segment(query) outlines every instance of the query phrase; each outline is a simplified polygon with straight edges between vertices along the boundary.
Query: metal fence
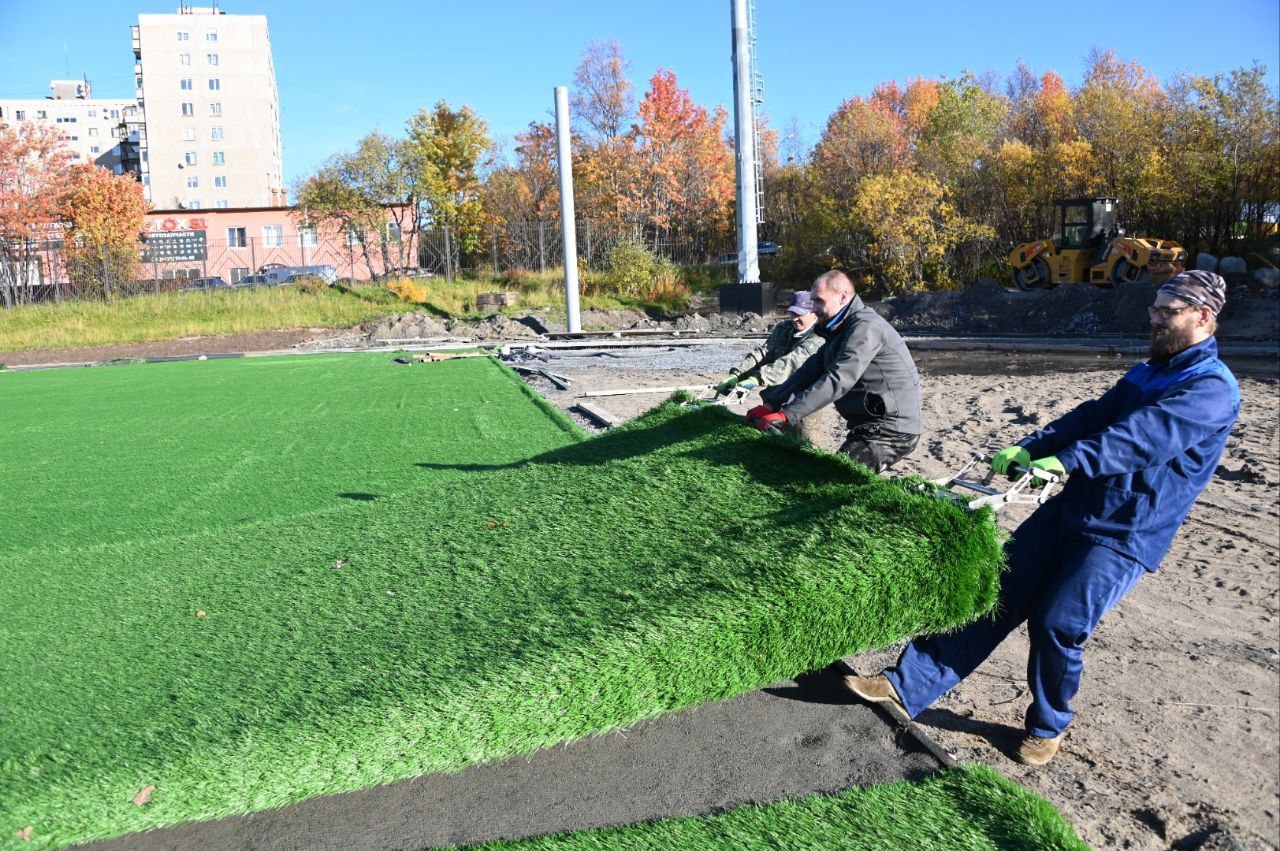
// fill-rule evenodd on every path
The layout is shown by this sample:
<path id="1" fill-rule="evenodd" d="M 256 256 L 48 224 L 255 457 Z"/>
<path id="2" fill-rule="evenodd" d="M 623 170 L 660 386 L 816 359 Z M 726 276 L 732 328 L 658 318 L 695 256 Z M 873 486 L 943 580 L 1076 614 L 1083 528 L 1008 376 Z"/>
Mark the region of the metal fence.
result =
<path id="1" fill-rule="evenodd" d="M 462 273 L 501 275 L 513 269 L 541 273 L 563 265 L 563 236 L 559 220 L 487 225 L 473 242 L 460 240 L 456 229 L 445 226 L 408 232 L 394 242 L 371 239 L 362 242 L 342 236 L 328 237 L 314 233 L 284 235 L 272 240 L 251 237 L 234 242 L 208 239 L 205 231 L 168 232 L 140 246 L 123 246 L 110 253 L 115 259 L 86 258 L 57 239 L 0 248 L 0 306 L 70 299 L 103 299 L 147 293 L 171 292 L 223 283 L 232 287 L 254 282 L 253 277 L 278 267 L 331 266 L 337 278 L 360 281 L 404 274 L 452 278 Z M 736 263 L 736 256 L 725 245 L 714 245 L 707 238 L 664 231 L 635 234 L 582 219 L 576 229 L 579 263 L 588 270 L 604 270 L 610 251 L 625 240 L 638 240 L 656 254 L 676 264 Z"/>
<path id="2" fill-rule="evenodd" d="M 714 262 L 734 249 L 702 236 L 693 236 L 665 230 L 656 230 L 640 234 L 589 220 L 579 220 L 575 228 L 576 244 L 580 264 L 592 270 L 603 270 L 610 251 L 624 241 L 639 241 L 658 256 L 678 265 L 696 265 Z M 487 260 L 495 275 L 514 269 L 542 272 L 563 265 L 563 233 L 560 220 L 531 222 L 497 224 L 486 229 L 474 259 L 479 262 Z"/>

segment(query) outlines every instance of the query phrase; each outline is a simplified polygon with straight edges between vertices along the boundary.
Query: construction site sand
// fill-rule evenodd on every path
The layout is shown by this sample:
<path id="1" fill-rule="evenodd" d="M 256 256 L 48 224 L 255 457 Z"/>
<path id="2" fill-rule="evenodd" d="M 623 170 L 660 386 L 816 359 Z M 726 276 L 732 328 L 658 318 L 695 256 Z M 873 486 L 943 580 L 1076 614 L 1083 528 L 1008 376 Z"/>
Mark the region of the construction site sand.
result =
<path id="1" fill-rule="evenodd" d="M 1275 378 L 1241 377 L 1243 407 L 1216 476 L 1202 494 L 1159 571 L 1143 580 L 1101 624 L 1086 649 L 1084 679 L 1074 706 L 1078 713 L 1059 758 L 1046 768 L 1025 768 L 1006 757 L 1018 741 L 1028 699 L 1025 678 L 1027 643 L 1025 628 L 1011 636 L 977 672 L 918 719 L 927 733 L 957 758 L 988 763 L 1056 804 L 1091 846 L 1140 848 L 1274 848 L 1280 845 L 1280 718 L 1280 405 Z M 973 372 L 965 372 L 965 355 L 923 359 L 924 435 L 918 449 L 892 471 L 938 477 L 955 470 L 974 447 L 1001 448 L 1104 390 L 1118 379 L 1128 364 L 1097 363 L 1036 370 L 1034 360 L 1022 356 L 1016 378 L 984 359 Z M 567 409 L 576 393 L 598 389 L 697 384 L 721 377 L 742 349 L 699 350 L 692 369 L 669 369 L 665 355 L 652 358 L 664 368 L 644 369 L 641 359 L 626 358 L 624 369 L 609 366 L 610 356 L 559 358 L 551 368 L 575 379 L 570 392 L 539 384 L 550 399 Z M 619 416 L 631 417 L 661 400 L 655 394 L 603 397 L 595 401 Z M 847 660 L 862 672 L 873 672 L 895 660 L 897 647 Z M 840 421 L 829 409 L 819 415 L 823 446 L 835 449 L 843 437 Z M 1030 512 L 1016 505 L 1001 514 L 1000 526 L 1012 531 Z"/>

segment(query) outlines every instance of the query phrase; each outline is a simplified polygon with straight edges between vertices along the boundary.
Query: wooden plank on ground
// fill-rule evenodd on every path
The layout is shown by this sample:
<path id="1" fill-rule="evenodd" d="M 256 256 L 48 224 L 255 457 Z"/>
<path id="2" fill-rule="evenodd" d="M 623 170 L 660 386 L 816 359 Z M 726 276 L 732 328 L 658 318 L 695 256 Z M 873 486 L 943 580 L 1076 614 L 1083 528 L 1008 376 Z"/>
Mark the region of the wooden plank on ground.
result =
<path id="1" fill-rule="evenodd" d="M 581 397 L 593 397 L 623 395 L 652 394 L 668 394 L 680 391 L 692 392 L 707 390 L 707 385 L 676 386 L 644 388 L 631 388 L 593 391 L 582 393 Z"/>
<path id="2" fill-rule="evenodd" d="M 573 407 L 573 409 L 583 414 L 589 418 L 607 428 L 611 428 L 624 423 L 623 419 L 612 413 L 596 405 L 582 402 L 578 402 Z"/>

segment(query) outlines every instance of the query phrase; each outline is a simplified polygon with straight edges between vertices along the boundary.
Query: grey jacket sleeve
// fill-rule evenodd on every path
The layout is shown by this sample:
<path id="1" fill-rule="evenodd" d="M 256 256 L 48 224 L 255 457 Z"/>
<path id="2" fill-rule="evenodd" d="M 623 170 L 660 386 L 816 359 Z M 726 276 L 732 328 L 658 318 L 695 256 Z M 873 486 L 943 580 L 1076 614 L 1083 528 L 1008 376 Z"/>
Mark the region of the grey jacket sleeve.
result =
<path id="1" fill-rule="evenodd" d="M 761 383 L 767 386 L 772 386 L 781 384 L 789 378 L 807 359 L 821 348 L 824 340 L 816 334 L 810 331 L 806 336 L 793 346 L 791 350 L 772 362 L 760 367 L 759 372 Z"/>
<path id="2" fill-rule="evenodd" d="M 793 374 L 780 385 L 767 387 L 761 391 L 761 397 L 764 402 L 779 408 L 786 404 L 794 393 L 802 391 L 815 381 L 821 376 L 825 368 L 823 351 L 820 347 L 817 352 L 809 356 Z"/>
<path id="3" fill-rule="evenodd" d="M 806 386 L 796 391 L 791 402 L 782 408 L 789 421 L 796 422 L 845 395 L 855 386 L 883 344 L 883 334 L 872 322 L 861 322 L 851 329 L 840 350 L 817 378 Z"/>

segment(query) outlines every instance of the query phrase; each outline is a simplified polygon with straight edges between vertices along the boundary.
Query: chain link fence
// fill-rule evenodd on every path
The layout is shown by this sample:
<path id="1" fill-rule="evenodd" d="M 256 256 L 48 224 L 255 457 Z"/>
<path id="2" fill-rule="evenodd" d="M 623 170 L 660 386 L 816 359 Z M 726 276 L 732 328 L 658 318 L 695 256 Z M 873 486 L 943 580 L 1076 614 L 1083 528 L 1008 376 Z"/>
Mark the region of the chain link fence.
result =
<path id="1" fill-rule="evenodd" d="M 314 232 L 272 239 L 250 237 L 233 241 L 208 239 L 205 231 L 172 231 L 139 246 L 121 246 L 102 252 L 80 251 L 60 240 L 34 241 L 0 248 L 0 305 L 6 307 L 51 301 L 114 298 L 142 294 L 278 283 L 261 278 L 272 270 L 325 267 L 324 277 L 363 281 L 403 275 L 454 278 L 463 273 L 500 276 L 509 271 L 545 272 L 563 265 L 563 234 L 559 220 L 487 225 L 466 253 L 455 227 L 442 226 L 405 233 L 400 239 L 361 241 L 343 236 L 327 238 Z M 621 229 L 582 219 L 575 228 L 579 263 L 584 269 L 604 271 L 610 251 L 624 241 L 640 241 L 656 255 L 678 265 L 736 264 L 736 253 L 704 237 L 661 231 L 635 235 Z"/>

